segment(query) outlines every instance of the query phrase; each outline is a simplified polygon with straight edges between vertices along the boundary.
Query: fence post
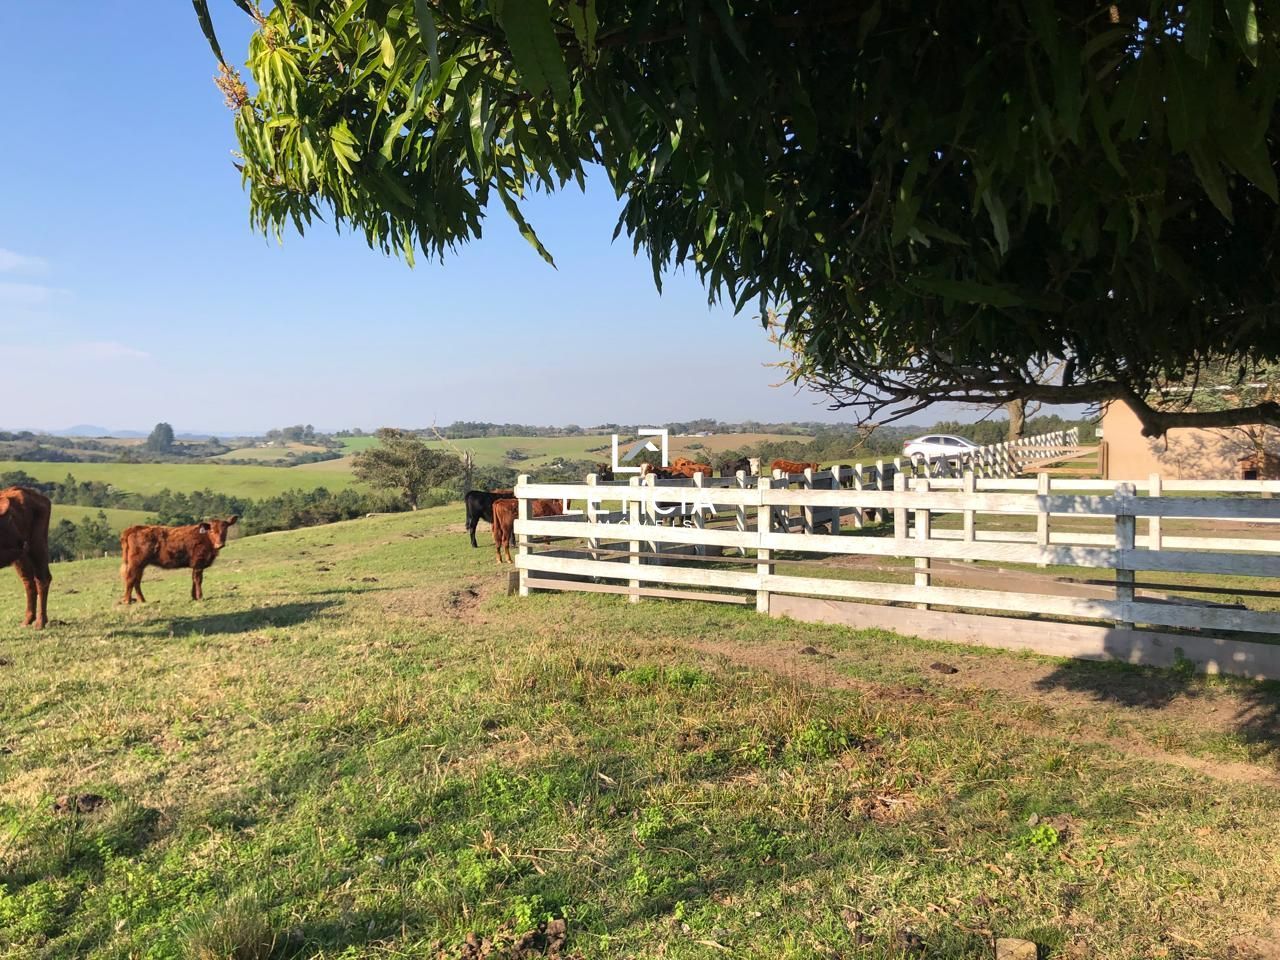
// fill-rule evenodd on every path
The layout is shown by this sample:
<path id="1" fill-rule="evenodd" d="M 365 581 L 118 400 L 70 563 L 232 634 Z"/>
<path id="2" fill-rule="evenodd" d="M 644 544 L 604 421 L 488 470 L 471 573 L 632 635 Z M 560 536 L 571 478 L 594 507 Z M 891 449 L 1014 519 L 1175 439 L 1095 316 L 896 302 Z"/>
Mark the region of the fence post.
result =
<path id="1" fill-rule="evenodd" d="M 1122 483 L 1116 487 L 1115 544 L 1117 553 L 1115 574 L 1116 590 L 1116 599 L 1122 604 L 1131 604 L 1135 597 L 1135 571 L 1126 567 L 1126 555 L 1135 549 L 1135 537 L 1136 522 L 1134 512 L 1134 502 L 1136 495 L 1136 486 L 1131 483 Z M 1114 625 L 1119 629 L 1128 629 L 1133 627 L 1133 623 L 1123 618 L 1117 618 Z"/>
<path id="2" fill-rule="evenodd" d="M 740 504 L 735 508 L 736 520 L 736 528 L 738 532 L 743 533 L 747 532 L 747 509 L 745 504 Z M 738 470 L 735 475 L 738 488 L 742 490 L 746 490 L 746 472 Z M 739 555 L 745 557 L 747 552 L 745 547 L 738 547 Z"/>
<path id="3" fill-rule="evenodd" d="M 1051 488 L 1050 475 L 1046 472 L 1040 472 L 1037 476 L 1037 492 L 1039 500 L 1038 506 L 1036 540 L 1038 546 L 1043 550 L 1047 550 L 1050 542 L 1050 514 L 1047 501 Z M 1036 565 L 1042 568 L 1047 566 L 1047 561 L 1042 557 Z"/>
<path id="4" fill-rule="evenodd" d="M 524 560 L 529 552 L 528 544 L 529 540 L 527 534 L 523 532 L 523 528 L 530 519 L 530 500 L 526 497 L 517 497 L 517 518 L 522 529 L 517 535 L 518 596 L 523 597 L 529 597 L 528 572 L 524 565 Z M 530 480 L 529 475 L 518 475 L 517 488 L 528 484 Z"/>
<path id="5" fill-rule="evenodd" d="M 631 496 L 626 503 L 629 525 L 639 526 L 642 521 L 642 502 L 635 498 L 641 482 L 641 478 L 633 476 L 629 481 L 631 492 Z M 639 553 L 641 545 L 639 539 L 632 539 L 629 544 L 629 564 L 635 567 L 639 567 L 641 559 Z M 630 592 L 628 597 L 629 603 L 638 603 L 641 599 L 639 594 L 640 584 L 640 579 L 633 579 L 629 581 Z"/>
<path id="6" fill-rule="evenodd" d="M 863 467 L 861 463 L 857 463 L 854 467 L 853 483 L 855 490 L 860 491 L 863 489 Z M 855 529 L 860 530 L 864 528 L 863 509 L 861 502 L 855 505 L 854 516 L 854 525 Z"/>
<path id="7" fill-rule="evenodd" d="M 884 460 L 877 459 L 875 466 L 875 484 L 874 489 L 881 492 L 885 491 L 889 488 L 885 482 Z M 879 508 L 876 513 L 876 518 L 877 522 L 884 522 L 888 516 L 888 512 L 883 508 Z"/>
<path id="8" fill-rule="evenodd" d="M 588 490 L 586 501 L 585 515 L 587 522 L 593 525 L 596 523 L 597 511 L 596 505 L 592 498 L 593 490 Z M 593 560 L 599 560 L 599 539 L 588 537 L 587 546 Z M 586 483 L 589 488 L 594 488 L 598 482 L 598 475 L 594 472 L 586 475 Z"/>
<path id="9" fill-rule="evenodd" d="M 703 501 L 701 494 L 705 475 L 701 472 L 696 472 L 692 478 L 695 489 L 695 501 L 692 512 L 693 529 L 703 530 L 705 526 L 705 521 L 701 505 Z M 708 556 L 711 547 L 707 545 L 699 545 L 696 549 L 697 555 Z"/>
<path id="10" fill-rule="evenodd" d="M 837 505 L 831 509 L 831 518 L 828 527 L 828 533 L 832 535 L 839 535 L 840 531 L 842 506 Z M 830 489 L 837 490 L 843 489 L 840 481 L 841 469 L 839 465 L 833 465 L 831 472 L 832 474 Z"/>
<path id="11" fill-rule="evenodd" d="M 770 562 L 772 550 L 761 545 L 757 549 L 757 576 L 760 581 L 757 591 L 756 604 L 757 612 L 767 614 L 769 610 L 769 593 L 764 579 L 773 573 L 773 567 Z M 772 478 L 762 476 L 758 478 L 757 490 L 760 494 L 757 504 L 756 526 L 759 544 L 764 542 L 761 534 L 773 533 L 773 518 L 772 507 L 765 504 L 764 492 L 772 488 Z"/>
<path id="12" fill-rule="evenodd" d="M 647 525 L 657 526 L 659 522 L 658 504 L 655 495 L 645 505 L 645 518 L 643 522 Z M 644 482 L 656 495 L 656 486 L 657 478 L 651 474 L 644 478 Z M 645 541 L 647 545 L 647 552 L 657 555 L 658 551 L 657 541 Z M 660 557 L 654 561 L 661 564 Z"/>
<path id="13" fill-rule="evenodd" d="M 1162 550 L 1162 518 L 1158 516 L 1151 516 L 1148 523 L 1148 550 Z M 1150 480 L 1149 496 L 1158 498 L 1162 496 L 1162 475 L 1158 473 L 1151 473 Z"/>
<path id="14" fill-rule="evenodd" d="M 804 534 L 810 536 L 814 534 L 814 519 L 815 511 L 811 504 L 805 504 L 802 508 L 802 529 Z M 808 491 L 814 489 L 813 468 L 805 468 L 801 485 L 802 489 Z"/>
<path id="15" fill-rule="evenodd" d="M 927 542 L 931 537 L 931 513 L 926 499 L 925 509 L 915 509 L 915 536 L 918 542 Z M 914 584 L 918 589 L 930 587 L 931 579 L 929 572 L 931 562 L 930 558 L 917 556 L 914 562 L 915 571 Z M 926 478 L 917 478 L 914 482 L 915 492 L 926 494 L 930 493 L 930 479 Z M 917 609 L 928 610 L 929 604 L 921 602 L 916 604 Z"/>
<path id="16" fill-rule="evenodd" d="M 905 540 L 908 534 L 907 523 L 907 509 L 903 506 L 895 506 L 893 510 L 894 536 L 896 540 Z M 904 474 L 896 473 L 893 480 L 893 492 L 898 493 L 904 493 L 906 488 L 906 478 Z"/>
<path id="17" fill-rule="evenodd" d="M 976 511 L 972 509 L 966 509 L 963 513 L 963 541 L 970 544 L 976 542 Z M 963 479 L 963 492 L 967 495 L 971 496 L 976 494 L 976 478 L 974 472 L 971 468 L 965 472 Z M 966 558 L 965 562 L 972 563 L 972 558 Z"/>

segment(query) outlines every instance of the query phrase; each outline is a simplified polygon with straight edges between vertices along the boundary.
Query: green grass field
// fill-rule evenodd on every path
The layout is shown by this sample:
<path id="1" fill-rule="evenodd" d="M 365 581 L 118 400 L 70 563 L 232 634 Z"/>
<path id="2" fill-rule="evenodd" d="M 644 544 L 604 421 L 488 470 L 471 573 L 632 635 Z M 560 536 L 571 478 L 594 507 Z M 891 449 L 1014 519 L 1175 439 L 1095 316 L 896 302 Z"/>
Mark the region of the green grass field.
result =
<path id="1" fill-rule="evenodd" d="M 283 447 L 266 447 L 248 446 L 234 449 L 227 453 L 208 459 L 207 463 L 217 463 L 230 460 L 249 460 L 264 463 L 284 463 L 288 461 L 290 453 L 299 455 L 326 451 L 324 446 L 296 443 L 291 443 Z"/>
<path id="2" fill-rule="evenodd" d="M 562 437 L 529 437 L 509 436 L 461 439 L 448 442 L 428 441 L 436 449 L 469 449 L 475 452 L 477 466 L 505 465 L 519 469 L 534 469 L 548 465 L 556 458 L 609 462 L 611 453 L 611 438 L 607 435 Z M 809 441 L 812 437 L 755 433 L 717 435 L 706 437 L 670 437 L 669 452 L 672 457 L 706 455 L 772 441 Z M 344 438 L 344 448 L 349 454 L 367 449 L 378 441 L 373 437 Z M 526 458 L 521 460 L 507 460 L 507 453 L 513 450 L 521 452 Z"/>
<path id="3" fill-rule="evenodd" d="M 218 464 L 209 462 L 184 464 L 67 463 L 0 461 L 0 473 L 21 470 L 41 481 L 60 481 L 69 474 L 82 481 L 99 481 L 112 484 L 123 490 L 143 494 L 155 493 L 166 488 L 179 492 L 190 492 L 207 488 L 226 495 L 253 498 L 269 497 L 291 489 L 308 489 L 324 486 L 332 490 L 343 489 L 355 483 L 348 470 L 314 471 L 303 472 L 300 468 Z"/>
<path id="4" fill-rule="evenodd" d="M 96 518 L 99 512 L 105 513 L 110 529 L 118 531 L 132 525 L 144 523 L 150 515 L 147 511 L 111 508 L 102 508 L 57 504 L 53 504 L 52 523 L 55 524 L 64 519 L 77 523 L 86 518 Z"/>
<path id="5" fill-rule="evenodd" d="M 1046 958 L 1249 957 L 1277 947 L 1280 696 L 1254 685 L 1010 655 L 766 618 L 741 608 L 573 594 L 511 598 L 490 550 L 467 546 L 457 506 L 232 541 L 205 578 L 206 602 L 189 603 L 187 572 L 147 572 L 147 606 L 119 607 L 116 561 L 57 564 L 48 631 L 23 631 L 17 579 L 0 580 L 0 955 L 12 957 L 358 958 L 486 956 L 465 946 L 469 934 L 504 944 L 552 916 L 568 921 L 564 958 L 991 957 L 991 936 L 1026 936 Z"/>

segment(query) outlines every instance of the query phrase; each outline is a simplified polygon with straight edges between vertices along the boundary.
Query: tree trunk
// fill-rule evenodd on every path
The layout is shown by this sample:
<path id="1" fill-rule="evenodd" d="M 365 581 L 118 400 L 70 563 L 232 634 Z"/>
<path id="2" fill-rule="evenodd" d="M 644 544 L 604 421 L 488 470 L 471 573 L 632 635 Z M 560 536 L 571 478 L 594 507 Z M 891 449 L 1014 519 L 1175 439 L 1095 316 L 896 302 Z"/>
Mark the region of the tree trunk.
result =
<path id="1" fill-rule="evenodd" d="M 1008 440 L 1013 441 L 1021 438 L 1025 434 L 1026 412 L 1026 401 L 1021 399 L 1010 400 L 1005 406 L 1009 416 L 1009 423 Z"/>

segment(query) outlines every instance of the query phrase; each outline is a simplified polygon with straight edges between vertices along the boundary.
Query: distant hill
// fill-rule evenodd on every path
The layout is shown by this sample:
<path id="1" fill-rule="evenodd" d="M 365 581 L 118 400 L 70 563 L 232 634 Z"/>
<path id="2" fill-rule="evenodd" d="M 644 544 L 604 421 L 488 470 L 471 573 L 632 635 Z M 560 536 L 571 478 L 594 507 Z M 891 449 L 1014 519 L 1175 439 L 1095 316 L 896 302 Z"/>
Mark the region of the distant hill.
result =
<path id="1" fill-rule="evenodd" d="M 49 431 L 50 435 L 70 437 L 112 437 L 125 439 L 146 437 L 148 433 L 129 430 L 110 430 L 102 426 L 80 424 L 61 430 Z"/>
<path id="2" fill-rule="evenodd" d="M 141 439 L 149 437 L 149 431 L 129 430 L 114 430 L 94 425 L 76 425 L 61 430 L 47 431 L 36 431 L 53 436 L 93 438 Z M 203 441 L 211 438 L 214 434 L 194 432 L 179 432 L 174 435 L 177 440 Z"/>

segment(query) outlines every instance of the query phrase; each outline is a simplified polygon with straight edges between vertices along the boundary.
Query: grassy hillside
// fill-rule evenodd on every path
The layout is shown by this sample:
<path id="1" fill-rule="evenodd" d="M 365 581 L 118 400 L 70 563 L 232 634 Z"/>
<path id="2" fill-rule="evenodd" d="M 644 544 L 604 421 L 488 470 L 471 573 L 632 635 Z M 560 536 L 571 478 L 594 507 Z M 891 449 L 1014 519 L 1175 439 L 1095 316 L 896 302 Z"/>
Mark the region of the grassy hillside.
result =
<path id="1" fill-rule="evenodd" d="M 117 532 L 131 525 L 144 523 L 150 514 L 146 511 L 53 504 L 52 523 L 56 524 L 63 519 L 78 523 L 85 518 L 96 518 L 100 511 L 106 516 L 109 527 Z"/>
<path id="2" fill-rule="evenodd" d="M 265 463 L 274 463 L 287 462 L 290 454 L 300 455 L 324 452 L 327 448 L 319 445 L 300 443 L 288 443 L 283 446 L 267 447 L 251 446 L 236 448 L 225 454 L 209 458 L 208 462 L 213 463 L 229 460 L 250 460 Z"/>
<path id="3" fill-rule="evenodd" d="M 49 631 L 22 631 L 17 582 L 0 580 L 0 954 L 16 957 L 268 957 L 353 957 L 464 956 L 467 935 L 508 941 L 548 917 L 567 917 L 566 957 L 900 957 L 917 942 L 928 957 L 990 957 L 990 934 L 1033 938 L 1049 957 L 1221 957 L 1268 937 L 1280 888 L 1275 696 L 1253 687 L 1030 659 L 762 618 L 749 610 L 581 595 L 509 598 L 490 551 L 469 549 L 454 507 L 232 541 L 205 579 L 207 602 L 189 603 L 187 573 L 147 572 L 147 606 L 117 607 L 116 561 L 58 564 Z M 960 670 L 952 676 L 929 669 L 940 658 Z"/>
<path id="4" fill-rule="evenodd" d="M 521 469 L 535 469 L 547 465 L 557 458 L 606 462 L 610 460 L 610 435 L 563 437 L 525 437 L 513 436 L 470 438 L 450 441 L 456 448 L 475 450 L 477 464 L 481 466 L 505 465 Z M 695 457 L 772 441 L 808 441 L 812 437 L 755 433 L 694 437 L 670 437 L 669 455 Z M 376 444 L 376 437 L 361 437 L 344 439 L 344 447 L 349 454 Z M 514 450 L 525 456 L 523 460 L 507 460 L 507 453 Z M 432 447 L 448 449 L 448 444 L 439 441 L 428 441 Z"/>
<path id="5" fill-rule="evenodd" d="M 297 468 L 203 463 L 181 464 L 72 463 L 0 461 L 0 473 L 21 470 L 41 481 L 58 481 L 70 474 L 82 481 L 94 480 L 110 483 L 123 490 L 143 494 L 154 493 L 167 488 L 179 493 L 208 489 L 228 495 L 255 498 L 267 497 L 292 489 L 308 489 L 321 486 L 338 491 L 355 483 L 348 470 L 302 472 Z"/>

